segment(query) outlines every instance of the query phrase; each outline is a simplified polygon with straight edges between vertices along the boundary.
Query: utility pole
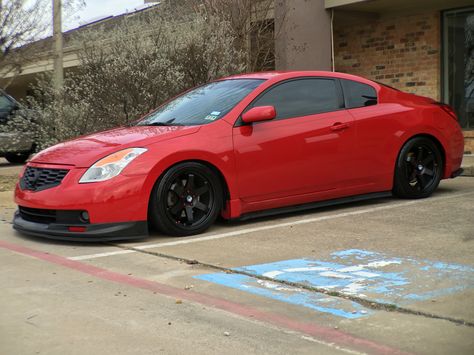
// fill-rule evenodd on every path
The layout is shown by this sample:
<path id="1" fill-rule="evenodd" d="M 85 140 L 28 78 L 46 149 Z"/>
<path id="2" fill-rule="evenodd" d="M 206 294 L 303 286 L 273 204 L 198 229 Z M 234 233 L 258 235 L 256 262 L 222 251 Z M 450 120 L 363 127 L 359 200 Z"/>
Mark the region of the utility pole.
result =
<path id="1" fill-rule="evenodd" d="M 59 92 L 63 85 L 64 78 L 63 67 L 63 48 L 62 25 L 62 0 L 53 0 L 53 28 L 54 50 L 54 87 L 57 93 Z"/>

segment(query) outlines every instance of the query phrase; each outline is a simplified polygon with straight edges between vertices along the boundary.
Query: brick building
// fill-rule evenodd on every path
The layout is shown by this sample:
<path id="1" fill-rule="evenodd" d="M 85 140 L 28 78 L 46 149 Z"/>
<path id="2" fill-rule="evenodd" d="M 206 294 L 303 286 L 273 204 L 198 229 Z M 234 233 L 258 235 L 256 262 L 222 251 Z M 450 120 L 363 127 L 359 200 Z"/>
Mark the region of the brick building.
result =
<path id="1" fill-rule="evenodd" d="M 474 152 L 474 0 L 290 0 L 276 1 L 275 13 L 276 23 L 276 69 L 321 69 L 341 71 L 363 76 L 409 92 L 431 97 L 450 104 L 455 108 L 465 133 L 466 145 L 465 151 Z"/>

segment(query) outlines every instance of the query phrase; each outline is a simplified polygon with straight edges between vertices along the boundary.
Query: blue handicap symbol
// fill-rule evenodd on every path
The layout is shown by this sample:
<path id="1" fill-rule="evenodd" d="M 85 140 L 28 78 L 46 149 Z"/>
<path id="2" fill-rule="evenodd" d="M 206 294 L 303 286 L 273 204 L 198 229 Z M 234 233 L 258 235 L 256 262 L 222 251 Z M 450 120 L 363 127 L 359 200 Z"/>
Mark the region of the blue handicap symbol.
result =
<path id="1" fill-rule="evenodd" d="M 300 284 L 383 303 L 404 306 L 414 302 L 427 300 L 461 291 L 470 288 L 474 288 L 474 268 L 469 266 L 408 258 L 392 257 L 382 253 L 356 249 L 333 252 L 327 260 L 299 259 L 280 261 L 271 263 L 240 267 L 232 270 L 258 276 L 262 276 L 278 281 L 283 281 Z M 240 274 L 215 273 L 196 276 L 196 278 L 285 302 L 306 307 L 318 311 L 346 318 L 354 319 L 370 315 L 372 311 L 355 302 L 304 289 Z"/>

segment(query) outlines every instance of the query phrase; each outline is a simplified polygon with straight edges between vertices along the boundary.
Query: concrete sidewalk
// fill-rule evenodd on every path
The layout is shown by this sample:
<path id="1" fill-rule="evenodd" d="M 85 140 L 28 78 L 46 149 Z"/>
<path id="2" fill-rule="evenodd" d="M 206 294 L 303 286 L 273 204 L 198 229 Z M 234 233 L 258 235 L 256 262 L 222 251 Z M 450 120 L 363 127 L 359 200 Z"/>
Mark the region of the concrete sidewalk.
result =
<path id="1" fill-rule="evenodd" d="M 0 354 L 137 354 L 314 354 L 391 354 L 410 353 L 424 355 L 471 354 L 474 347 L 474 223 L 472 219 L 474 179 L 461 177 L 444 181 L 432 198 L 409 201 L 387 198 L 245 222 L 218 223 L 203 235 L 187 238 L 175 238 L 155 234 L 146 240 L 111 244 L 69 243 L 26 237 L 12 230 L 11 225 L 0 221 L 0 282 L 2 286 L 0 314 Z M 0 206 L 3 198 L 11 199 L 6 192 L 0 194 Z M 322 287 L 332 290 L 324 293 L 315 290 Z M 11 207 L 6 201 L 3 208 Z"/>

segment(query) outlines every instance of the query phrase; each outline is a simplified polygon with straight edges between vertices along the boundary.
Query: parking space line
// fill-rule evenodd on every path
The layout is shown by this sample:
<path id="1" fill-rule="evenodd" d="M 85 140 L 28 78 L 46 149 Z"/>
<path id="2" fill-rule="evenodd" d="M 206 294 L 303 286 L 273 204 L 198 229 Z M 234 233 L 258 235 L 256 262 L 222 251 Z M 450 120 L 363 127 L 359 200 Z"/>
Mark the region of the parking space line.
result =
<path id="1" fill-rule="evenodd" d="M 301 336 L 301 339 L 319 344 L 331 347 L 342 352 L 355 355 L 365 355 L 366 353 L 361 352 L 345 348 L 343 348 L 333 343 L 329 343 L 316 339 L 312 337 L 306 336 L 302 335 L 304 336 Z"/>
<path id="2" fill-rule="evenodd" d="M 141 245 L 134 247 L 130 249 L 84 255 L 69 257 L 70 260 L 76 260 L 76 261 L 93 259 L 111 256 L 121 255 L 139 252 L 141 250 L 167 247 L 214 240 L 237 236 L 257 232 L 317 222 L 358 215 L 402 207 L 424 203 L 430 203 L 438 201 L 457 198 L 474 194 L 474 191 L 465 193 L 451 194 L 447 196 L 433 197 L 426 199 L 421 199 L 408 201 L 381 206 L 369 208 L 348 212 L 324 216 L 307 218 L 299 220 L 268 225 L 257 227 L 240 229 L 228 232 L 193 238 L 181 239 L 176 241 Z"/>
<path id="3" fill-rule="evenodd" d="M 232 302 L 225 299 L 197 292 L 174 287 L 166 284 L 116 272 L 77 261 L 53 254 L 32 249 L 19 245 L 0 240 L 0 248 L 1 248 L 57 265 L 107 281 L 114 282 L 160 294 L 164 296 L 177 298 L 224 311 L 242 317 L 247 320 L 256 321 L 303 334 L 317 339 L 319 343 L 338 350 L 353 354 L 356 350 L 376 354 L 406 354 L 404 352 L 370 340 L 357 337 L 345 332 L 313 323 L 301 322 L 286 316 L 264 311 L 244 304 Z"/>

